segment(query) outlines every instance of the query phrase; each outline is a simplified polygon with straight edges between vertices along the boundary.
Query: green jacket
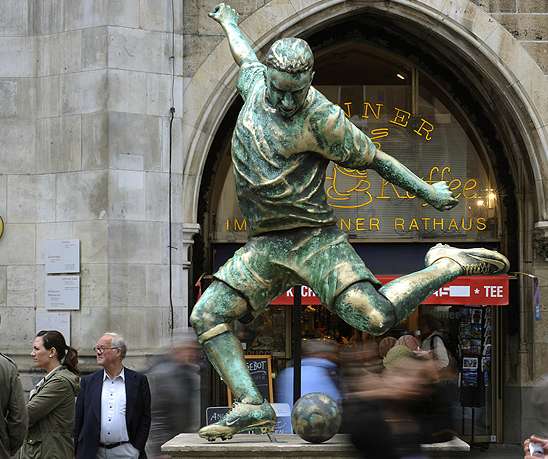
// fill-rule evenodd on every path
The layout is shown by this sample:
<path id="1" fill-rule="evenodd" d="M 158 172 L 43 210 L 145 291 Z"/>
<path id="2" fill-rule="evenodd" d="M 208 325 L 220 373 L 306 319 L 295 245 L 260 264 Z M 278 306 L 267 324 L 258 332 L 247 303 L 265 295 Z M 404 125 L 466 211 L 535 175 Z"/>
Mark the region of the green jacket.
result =
<path id="1" fill-rule="evenodd" d="M 20 459 L 72 459 L 74 455 L 74 447 L 72 435 L 74 422 L 75 400 L 79 390 L 79 377 L 63 367 L 59 367 L 32 395 L 27 405 L 29 416 L 29 430 L 20 454 Z"/>
<path id="2" fill-rule="evenodd" d="M 15 364 L 12 360 L 0 353 L 0 459 L 7 459 L 16 453 L 23 442 L 27 429 L 28 423 L 27 411 L 22 386 L 18 374 L 17 368 Z"/>

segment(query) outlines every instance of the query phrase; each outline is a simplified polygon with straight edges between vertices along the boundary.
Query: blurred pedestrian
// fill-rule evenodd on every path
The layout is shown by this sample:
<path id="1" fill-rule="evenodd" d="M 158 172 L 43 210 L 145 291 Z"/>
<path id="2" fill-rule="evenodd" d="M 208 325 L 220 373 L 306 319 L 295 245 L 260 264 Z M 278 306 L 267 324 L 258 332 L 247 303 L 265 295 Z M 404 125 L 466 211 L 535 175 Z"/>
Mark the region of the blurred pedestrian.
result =
<path id="1" fill-rule="evenodd" d="M 340 354 L 340 385 L 343 391 L 343 397 L 347 394 L 361 390 L 363 383 L 363 378 L 370 373 L 378 374 L 382 372 L 383 368 L 382 360 L 379 355 L 379 349 L 378 345 L 374 339 L 368 339 L 368 340 L 343 348 Z"/>
<path id="2" fill-rule="evenodd" d="M 396 345 L 403 345 L 413 352 L 421 350 L 419 341 L 416 337 L 411 334 L 405 334 L 396 340 Z"/>
<path id="3" fill-rule="evenodd" d="M 31 391 L 27 406 L 29 417 L 29 429 L 19 456 L 20 459 L 68 459 L 74 457 L 74 448 L 73 433 L 75 410 L 75 398 L 79 391 L 78 353 L 75 349 L 67 345 L 64 337 L 59 331 L 52 330 L 38 332 L 33 342 L 31 355 L 36 366 L 46 371 L 46 374 Z"/>
<path id="4" fill-rule="evenodd" d="M 8 459 L 18 451 L 22 444 L 27 432 L 28 422 L 27 410 L 22 387 L 15 362 L 0 352 L 0 459 Z"/>
<path id="5" fill-rule="evenodd" d="M 439 369 L 450 367 L 450 354 L 445 344 L 443 333 L 441 331 L 441 323 L 437 318 L 430 314 L 421 314 L 419 321 L 419 326 L 422 338 L 421 349 L 424 351 L 431 351 L 434 360 Z"/>
<path id="6" fill-rule="evenodd" d="M 152 421 L 147 450 L 153 459 L 161 459 L 171 457 L 161 453 L 161 445 L 180 433 L 188 433 L 197 432 L 200 427 L 200 365 L 200 348 L 194 332 L 186 331 L 174 334 L 170 348 L 165 354 L 158 357 L 147 373 L 151 390 L 152 414 Z"/>
<path id="7" fill-rule="evenodd" d="M 459 366 L 452 352 L 446 345 L 446 335 L 442 331 L 442 322 L 436 317 L 431 314 L 421 314 L 419 321 L 419 328 L 423 339 L 421 343 L 421 350 L 425 352 L 430 352 L 434 363 L 438 370 L 438 376 L 439 380 L 435 387 L 436 396 L 448 403 L 452 407 L 451 409 L 455 414 L 462 410 L 459 400 L 459 387 L 458 383 L 459 373 Z M 452 430 L 457 430 L 456 420 L 456 416 L 451 415 L 450 417 L 456 423 L 452 426 Z"/>
<path id="8" fill-rule="evenodd" d="M 524 452 L 524 459 L 537 459 L 539 458 L 548 459 L 548 439 L 544 438 L 534 435 L 532 435 L 523 442 Z M 531 448 L 530 445 L 533 444 L 537 447 L 535 448 Z M 534 449 L 538 450 L 538 453 L 533 453 L 532 450 L 536 450 Z"/>
<path id="9" fill-rule="evenodd" d="M 329 339 L 307 339 L 302 341 L 301 381 L 301 396 L 313 392 L 321 392 L 331 397 L 336 401 L 340 401 L 341 395 L 338 385 L 338 345 L 336 341 Z M 294 371 L 292 366 L 281 371 L 276 379 L 276 401 L 279 403 L 286 403 L 293 407 L 293 379 Z"/>
<path id="10" fill-rule="evenodd" d="M 387 336 L 380 340 L 379 345 L 379 354 L 381 358 L 384 358 L 387 354 L 390 349 L 396 344 L 397 340 L 395 337 L 389 336 Z"/>
<path id="11" fill-rule="evenodd" d="M 437 396 L 436 384 L 438 380 L 438 371 L 432 360 L 427 358 L 428 354 L 414 352 L 404 345 L 396 345 L 390 349 L 383 360 L 385 370 L 379 375 L 371 374 L 364 378 L 361 390 L 348 395 L 346 414 L 352 421 L 348 428 L 352 441 L 366 459 L 420 459 L 425 457 L 420 444 L 449 440 L 452 436 L 452 432 L 445 436 L 451 424 L 447 402 Z"/>
<path id="12" fill-rule="evenodd" d="M 82 378 L 81 389 L 76 405 L 75 437 L 76 441 L 76 459 L 146 459 L 145 446 L 149 434 L 151 419 L 150 402 L 150 390 L 146 376 L 124 367 L 123 363 L 127 350 L 127 346 L 122 336 L 115 333 L 105 333 L 97 342 L 95 348 L 97 362 L 103 369 Z"/>

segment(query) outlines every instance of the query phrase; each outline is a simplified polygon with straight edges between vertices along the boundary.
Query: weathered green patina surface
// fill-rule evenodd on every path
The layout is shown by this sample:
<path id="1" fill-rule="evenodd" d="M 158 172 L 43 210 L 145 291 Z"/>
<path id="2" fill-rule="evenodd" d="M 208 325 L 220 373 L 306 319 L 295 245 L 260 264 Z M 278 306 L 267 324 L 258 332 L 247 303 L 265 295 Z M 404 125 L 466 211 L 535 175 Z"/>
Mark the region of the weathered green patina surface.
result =
<path id="1" fill-rule="evenodd" d="M 221 4 L 209 15 L 221 25 L 227 36 L 232 54 L 240 69 L 237 87 L 245 102 L 238 117 L 232 141 L 232 154 L 237 192 L 241 209 L 249 223 L 251 239 L 213 276 L 217 279 L 205 292 L 192 311 L 191 322 L 210 361 L 232 391 L 237 404 L 222 420 L 200 430 L 200 435 L 210 440 L 231 438 L 238 431 L 253 429 L 267 431 L 274 429 L 275 416 L 271 407 L 261 396 L 247 371 L 240 344 L 232 332 L 231 324 L 235 319 L 246 320 L 257 315 L 279 294 L 294 284 L 307 284 L 313 288 L 326 306 L 352 326 L 372 334 L 381 334 L 410 314 L 422 299 L 463 272 L 477 274 L 503 272 L 509 268 L 505 256 L 483 249 L 462 250 L 439 245 L 429 251 L 424 270 L 404 276 L 382 287 L 348 242 L 347 236 L 336 228 L 332 213 L 326 202 L 324 182 L 329 160 L 348 168 L 373 169 L 384 178 L 421 198 L 440 211 L 450 209 L 458 203 L 445 182 L 427 184 L 395 159 L 375 147 L 371 140 L 348 120 L 342 111 L 311 86 L 313 75 L 313 54 L 306 42 L 296 38 L 287 38 L 276 41 L 269 50 L 264 64 L 259 62 L 249 42 L 237 25 L 239 15 L 226 4 Z"/>

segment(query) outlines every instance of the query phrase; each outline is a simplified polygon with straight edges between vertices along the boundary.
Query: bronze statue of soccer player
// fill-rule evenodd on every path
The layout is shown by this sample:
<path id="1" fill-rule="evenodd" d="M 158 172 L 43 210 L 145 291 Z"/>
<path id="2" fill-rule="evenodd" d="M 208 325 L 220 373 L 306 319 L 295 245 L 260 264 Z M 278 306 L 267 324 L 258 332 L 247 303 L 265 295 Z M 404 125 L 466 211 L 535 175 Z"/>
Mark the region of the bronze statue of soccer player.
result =
<path id="1" fill-rule="evenodd" d="M 269 50 L 264 64 L 260 63 L 248 40 L 238 26 L 238 13 L 228 5 L 220 4 L 209 15 L 224 28 L 234 58 L 240 69 L 237 87 L 245 102 L 237 121 L 232 140 L 232 158 L 239 204 L 250 228 L 250 239 L 214 276 L 214 280 L 194 308 L 190 320 L 210 361 L 234 395 L 235 405 L 220 422 L 201 428 L 199 435 L 209 440 L 226 439 L 243 430 L 272 431 L 275 423 L 274 411 L 255 386 L 246 368 L 241 345 L 232 332 L 231 323 L 240 317 L 260 315 L 272 300 L 293 285 L 308 284 L 329 309 L 355 328 L 376 335 L 382 334 L 408 316 L 422 300 L 449 281 L 461 275 L 504 273 L 509 269 L 508 260 L 499 253 L 484 249 L 460 249 L 438 244 L 427 252 L 424 270 L 398 278 L 383 287 L 368 269 L 349 243 L 346 235 L 336 227 L 334 216 L 326 201 L 324 182 L 329 161 L 354 169 L 370 168 L 392 183 L 415 194 L 440 211 L 451 209 L 458 203 L 444 181 L 429 185 L 392 157 L 375 147 L 371 140 L 345 117 L 344 112 L 311 86 L 313 75 L 313 53 L 306 42 L 296 38 L 286 38 L 276 41 Z"/>

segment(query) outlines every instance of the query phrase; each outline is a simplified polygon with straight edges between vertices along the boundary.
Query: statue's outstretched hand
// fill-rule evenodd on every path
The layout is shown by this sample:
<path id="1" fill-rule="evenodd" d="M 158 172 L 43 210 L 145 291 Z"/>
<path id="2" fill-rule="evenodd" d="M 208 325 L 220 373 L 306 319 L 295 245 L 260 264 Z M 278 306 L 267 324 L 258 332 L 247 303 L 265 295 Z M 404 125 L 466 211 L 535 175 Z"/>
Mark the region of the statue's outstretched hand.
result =
<path id="1" fill-rule="evenodd" d="M 431 184 L 431 191 L 430 195 L 426 201 L 438 210 L 442 211 L 451 209 L 457 205 L 459 201 L 453 196 L 452 192 L 445 181 L 442 181 Z"/>
<path id="2" fill-rule="evenodd" d="M 220 3 L 207 15 L 222 25 L 226 25 L 231 24 L 237 25 L 239 16 L 235 9 L 224 3 Z"/>

